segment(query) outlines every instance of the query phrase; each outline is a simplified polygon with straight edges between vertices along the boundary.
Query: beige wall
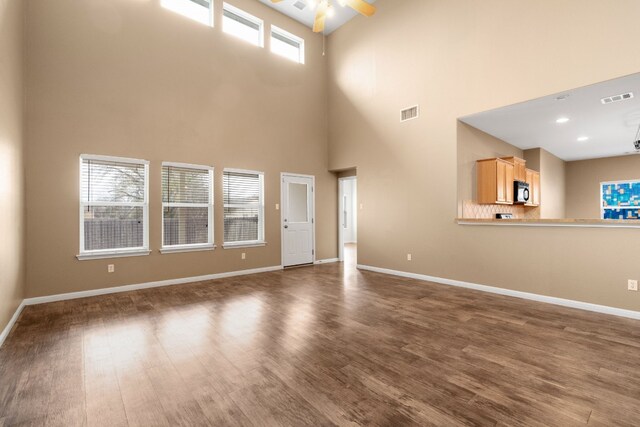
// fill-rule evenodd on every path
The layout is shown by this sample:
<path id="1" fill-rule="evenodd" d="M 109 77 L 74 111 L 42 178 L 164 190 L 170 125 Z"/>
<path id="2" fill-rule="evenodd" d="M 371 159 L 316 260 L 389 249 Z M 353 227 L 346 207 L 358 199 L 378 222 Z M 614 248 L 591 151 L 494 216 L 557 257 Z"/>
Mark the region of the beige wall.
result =
<path id="1" fill-rule="evenodd" d="M 623 156 L 616 157 L 567 162 L 566 182 L 567 194 L 566 203 L 568 216 L 576 218 L 600 218 L 600 183 L 607 181 L 632 180 L 640 179 L 640 156 Z"/>
<path id="2" fill-rule="evenodd" d="M 561 219 L 566 217 L 566 195 L 565 191 L 566 173 L 566 162 L 547 151 L 540 148 L 524 150 L 524 158 L 527 162 L 527 167 L 533 170 L 540 172 L 540 191 L 541 197 L 540 214 L 540 218 L 547 219 Z"/>
<path id="3" fill-rule="evenodd" d="M 263 50 L 221 32 L 221 1 L 215 1 L 216 28 L 201 25 L 159 7 L 159 1 L 103 0 L 29 0 L 28 5 L 28 163 L 27 167 L 28 205 L 28 297 L 270 266 L 281 265 L 280 212 L 274 208 L 280 200 L 280 172 L 291 172 L 316 175 L 316 209 L 317 259 L 337 257 L 337 184 L 335 175 L 328 172 L 326 68 L 321 36 L 254 0 L 235 0 L 233 4 L 263 19 L 267 30 L 272 23 L 306 39 L 306 65 L 299 65 L 270 53 L 268 45 Z M 82 153 L 132 157 L 150 160 L 150 256 L 107 260 L 78 261 L 78 156 Z M 161 242 L 161 161 L 215 165 L 215 251 L 162 255 L 158 253 Z M 224 166 L 265 171 L 266 193 L 266 248 L 222 250 L 222 199 L 221 176 Z M 115 263 L 116 273 L 107 274 L 108 263 Z M 241 260 L 241 252 L 247 252 L 247 260 Z"/>
<path id="4" fill-rule="evenodd" d="M 25 230 L 24 207 L 24 159 L 23 116 L 23 4 L 22 0 L 0 0 L 0 234 L 2 241 L 0 248 L 0 333 L 3 330 L 19 305 L 24 293 L 24 270 L 25 266 L 24 247 Z"/>
<path id="5" fill-rule="evenodd" d="M 523 151 L 524 158 L 526 162 L 526 167 L 529 169 L 540 172 L 541 157 L 541 153 L 542 149 L 540 148 L 536 148 L 532 149 L 528 149 Z"/>
<path id="6" fill-rule="evenodd" d="M 541 156 L 541 168 L 540 172 L 541 188 L 541 201 L 540 212 L 541 218 L 565 218 L 566 214 L 565 209 L 566 200 L 565 189 L 565 168 L 566 162 L 545 150 L 541 148 L 540 152 Z"/>
<path id="7" fill-rule="evenodd" d="M 640 268 L 634 256 L 640 249 L 640 230 L 533 227 L 460 226 L 456 224 L 457 154 L 458 117 L 637 72 L 640 67 L 640 56 L 620 56 L 618 52 L 635 51 L 640 29 L 636 24 L 640 2 L 629 0 L 606 2 L 598 0 L 545 0 L 522 2 L 507 0 L 402 0 L 377 0 L 378 12 L 372 19 L 357 18 L 329 37 L 330 168 L 339 169 L 357 166 L 360 204 L 358 263 L 625 308 L 640 310 L 640 294 L 626 291 L 627 278 L 640 278 Z M 404 123 L 398 122 L 400 108 L 420 103 L 421 118 Z M 611 251 L 611 247 L 624 247 L 625 251 Z M 593 28 L 598 28 L 599 37 L 593 37 Z M 414 261 L 406 260 L 410 251 Z"/>
<path id="8" fill-rule="evenodd" d="M 357 176 L 357 170 L 355 169 L 347 169 L 349 170 L 344 170 L 337 172 L 335 172 L 337 177 L 340 178 L 344 178 Z"/>

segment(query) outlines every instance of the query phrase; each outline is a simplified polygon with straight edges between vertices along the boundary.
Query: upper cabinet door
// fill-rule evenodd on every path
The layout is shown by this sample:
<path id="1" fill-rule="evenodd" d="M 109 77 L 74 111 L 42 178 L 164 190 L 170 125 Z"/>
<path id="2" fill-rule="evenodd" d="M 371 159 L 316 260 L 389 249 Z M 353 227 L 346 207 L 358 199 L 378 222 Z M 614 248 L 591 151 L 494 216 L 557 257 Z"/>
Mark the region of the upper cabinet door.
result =
<path id="1" fill-rule="evenodd" d="M 497 177 L 497 195 L 496 202 L 506 204 L 513 203 L 513 191 L 514 169 L 514 165 L 500 159 L 496 159 Z"/>
<path id="2" fill-rule="evenodd" d="M 526 160 L 516 157 L 504 157 L 500 159 L 507 161 L 512 164 L 514 170 L 513 175 L 513 179 L 517 181 L 526 181 Z"/>
<path id="3" fill-rule="evenodd" d="M 476 161 L 477 171 L 477 203 L 482 204 L 509 204 L 513 203 L 513 193 L 514 165 L 507 161 L 497 158 Z"/>
<path id="4" fill-rule="evenodd" d="M 539 206 L 540 202 L 540 176 L 539 172 L 530 169 L 526 169 L 526 177 L 525 181 L 529 184 L 530 195 L 530 199 L 526 204 L 526 206 Z"/>
<path id="5" fill-rule="evenodd" d="M 514 189 L 514 165 L 507 163 L 505 169 L 505 193 L 506 197 L 505 202 L 508 203 L 513 203 L 514 197 L 514 193 L 513 195 Z"/>
<path id="6" fill-rule="evenodd" d="M 533 175 L 533 179 L 534 185 L 532 195 L 533 193 L 533 201 L 536 206 L 539 206 L 541 203 L 541 198 L 540 177 L 540 173 L 536 171 Z"/>
<path id="7" fill-rule="evenodd" d="M 507 201 L 506 183 L 507 173 L 506 169 L 508 165 L 504 162 L 500 161 L 496 161 L 497 174 L 496 179 L 496 191 L 497 189 L 496 200 L 497 202 L 501 202 L 503 203 Z"/>

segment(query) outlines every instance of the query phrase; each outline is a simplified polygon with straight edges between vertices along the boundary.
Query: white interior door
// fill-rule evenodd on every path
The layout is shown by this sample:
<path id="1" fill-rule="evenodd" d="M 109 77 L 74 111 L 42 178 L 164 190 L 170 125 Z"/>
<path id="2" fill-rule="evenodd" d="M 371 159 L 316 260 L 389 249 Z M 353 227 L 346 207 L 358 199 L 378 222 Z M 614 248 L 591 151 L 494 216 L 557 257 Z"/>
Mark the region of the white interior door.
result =
<path id="1" fill-rule="evenodd" d="M 283 174 L 282 185 L 282 224 L 283 266 L 290 266 L 314 263 L 314 177 L 289 175 Z"/>

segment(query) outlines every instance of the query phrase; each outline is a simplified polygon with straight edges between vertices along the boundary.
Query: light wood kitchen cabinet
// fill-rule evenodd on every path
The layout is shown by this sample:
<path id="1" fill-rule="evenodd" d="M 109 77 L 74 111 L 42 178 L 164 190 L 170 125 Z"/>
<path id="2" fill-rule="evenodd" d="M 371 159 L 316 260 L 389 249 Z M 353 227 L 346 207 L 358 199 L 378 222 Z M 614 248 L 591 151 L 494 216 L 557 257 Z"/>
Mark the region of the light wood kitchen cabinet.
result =
<path id="1" fill-rule="evenodd" d="M 540 173 L 536 171 L 530 169 L 526 169 L 526 177 L 525 181 L 529 184 L 530 195 L 530 199 L 526 204 L 526 206 L 539 206 L 541 201 L 540 188 Z"/>
<path id="2" fill-rule="evenodd" d="M 497 158 L 477 161 L 477 203 L 482 204 L 512 204 L 513 200 L 514 164 L 508 161 Z"/>
<path id="3" fill-rule="evenodd" d="M 503 157 L 502 159 L 514 165 L 514 181 L 520 181 L 524 182 L 526 179 L 526 160 L 516 157 Z"/>

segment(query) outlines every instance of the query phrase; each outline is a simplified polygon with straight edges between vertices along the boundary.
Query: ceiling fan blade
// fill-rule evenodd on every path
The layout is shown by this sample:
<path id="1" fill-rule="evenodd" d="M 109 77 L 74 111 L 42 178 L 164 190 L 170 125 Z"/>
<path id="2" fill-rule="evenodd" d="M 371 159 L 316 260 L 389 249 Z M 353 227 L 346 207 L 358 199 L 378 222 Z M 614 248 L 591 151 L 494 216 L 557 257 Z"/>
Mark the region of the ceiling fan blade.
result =
<path id="1" fill-rule="evenodd" d="M 328 2 L 322 1 L 318 4 L 317 9 L 315 19 L 314 18 L 313 32 L 318 33 L 324 31 L 325 25 L 326 16 L 328 7 Z"/>
<path id="2" fill-rule="evenodd" d="M 376 7 L 368 3 L 363 0 L 345 0 L 346 4 L 353 9 L 363 15 L 369 17 L 375 14 L 376 10 Z"/>

